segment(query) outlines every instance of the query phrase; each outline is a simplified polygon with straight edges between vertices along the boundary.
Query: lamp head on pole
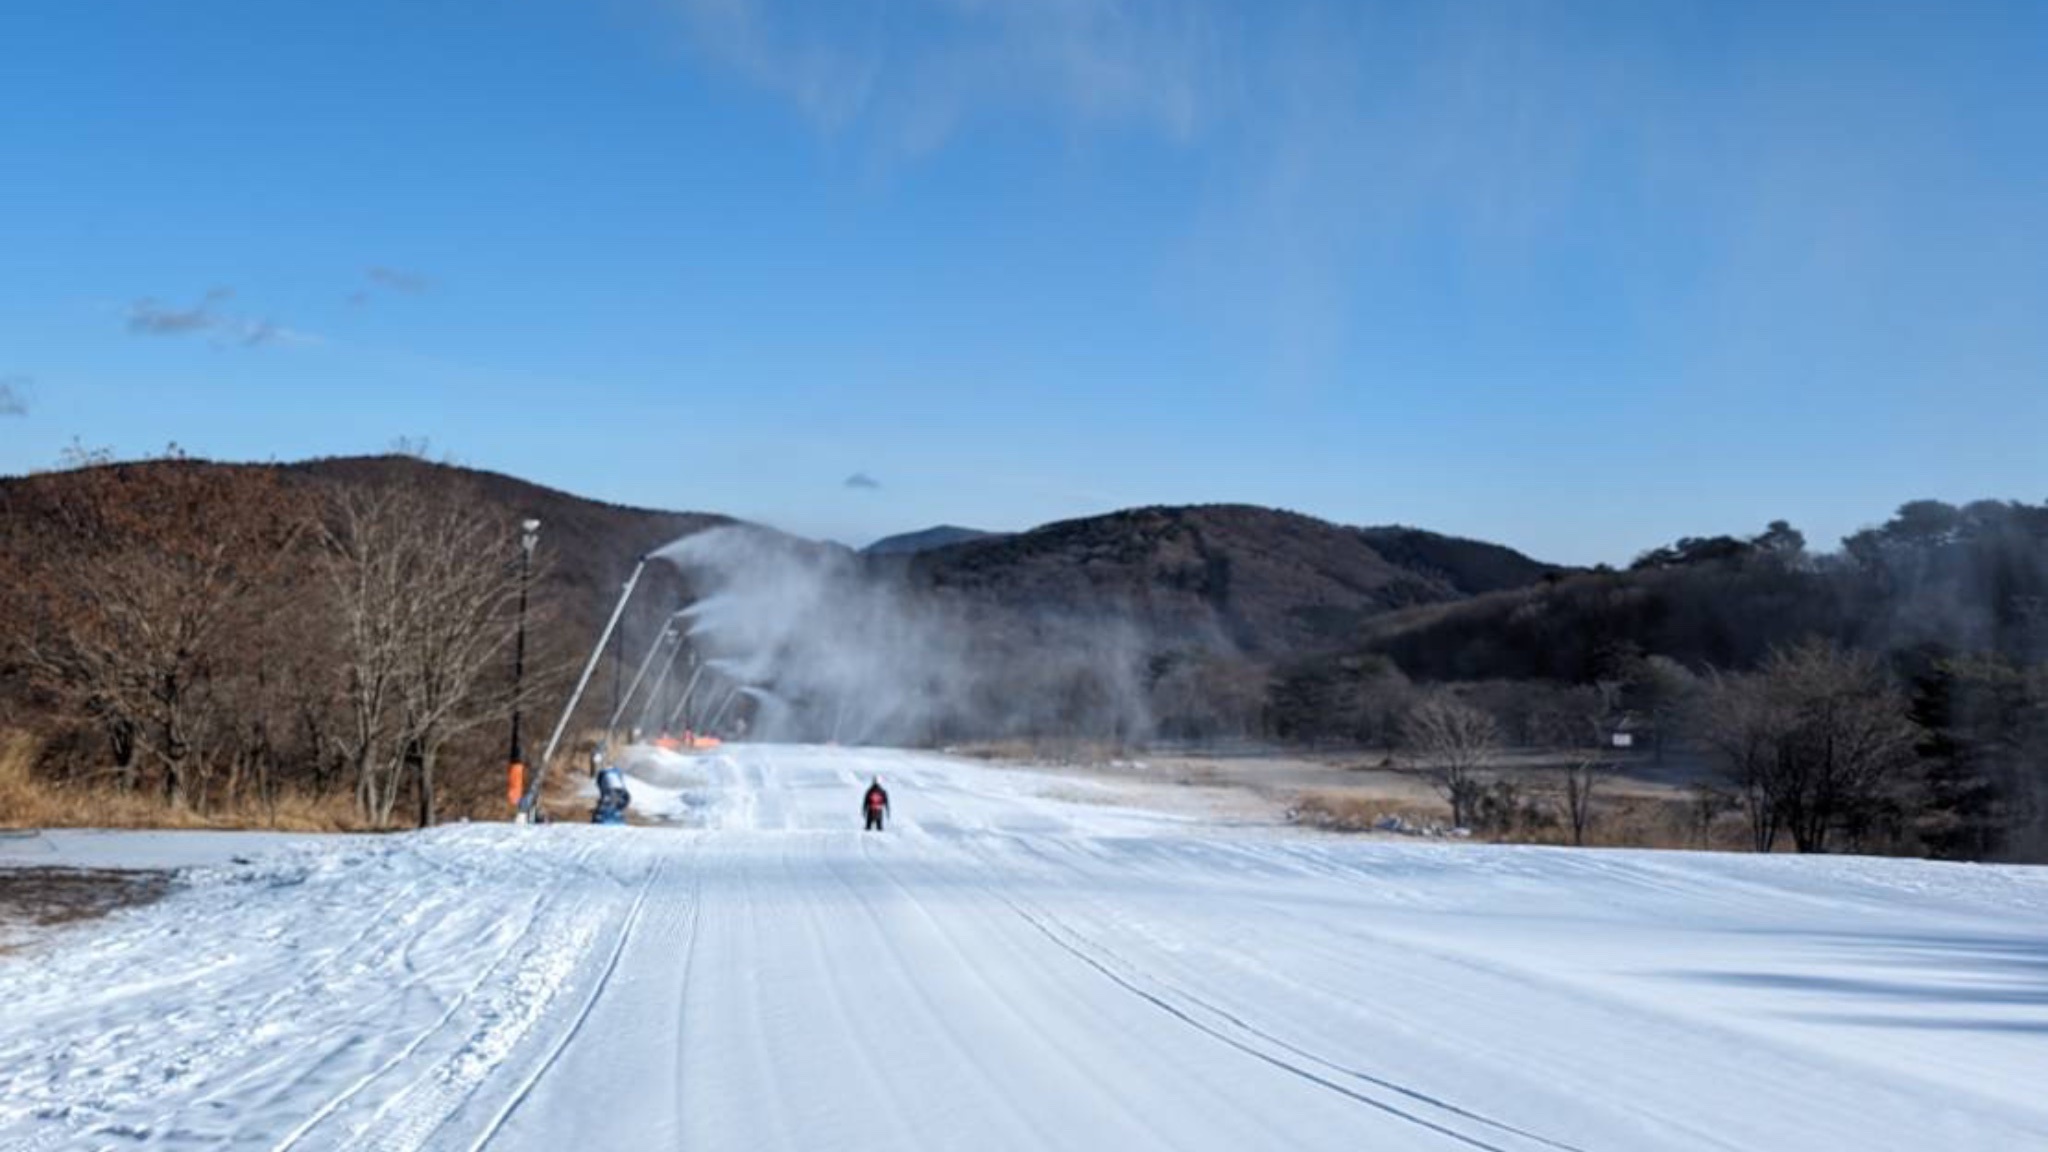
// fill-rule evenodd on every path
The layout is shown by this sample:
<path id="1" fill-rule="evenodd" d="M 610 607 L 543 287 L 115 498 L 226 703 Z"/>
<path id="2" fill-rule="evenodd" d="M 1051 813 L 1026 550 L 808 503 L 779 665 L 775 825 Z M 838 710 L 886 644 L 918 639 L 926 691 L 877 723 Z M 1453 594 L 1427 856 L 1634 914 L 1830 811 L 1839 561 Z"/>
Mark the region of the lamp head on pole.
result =
<path id="1" fill-rule="evenodd" d="M 535 518 L 529 518 L 522 521 L 520 542 L 522 550 L 530 557 L 537 545 L 540 526 L 541 522 Z"/>

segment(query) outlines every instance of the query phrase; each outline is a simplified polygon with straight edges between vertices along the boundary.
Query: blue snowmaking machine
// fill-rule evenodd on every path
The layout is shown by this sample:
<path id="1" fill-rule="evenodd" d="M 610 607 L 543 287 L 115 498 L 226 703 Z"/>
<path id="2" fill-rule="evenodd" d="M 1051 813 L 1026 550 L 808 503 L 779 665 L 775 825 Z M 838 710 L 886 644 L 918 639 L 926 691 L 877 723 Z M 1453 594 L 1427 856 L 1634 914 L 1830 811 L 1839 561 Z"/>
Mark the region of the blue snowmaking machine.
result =
<path id="1" fill-rule="evenodd" d="M 597 773 L 598 801 L 593 811 L 592 820 L 594 824 L 623 825 L 631 797 L 626 785 L 623 773 L 616 765 L 604 767 Z"/>

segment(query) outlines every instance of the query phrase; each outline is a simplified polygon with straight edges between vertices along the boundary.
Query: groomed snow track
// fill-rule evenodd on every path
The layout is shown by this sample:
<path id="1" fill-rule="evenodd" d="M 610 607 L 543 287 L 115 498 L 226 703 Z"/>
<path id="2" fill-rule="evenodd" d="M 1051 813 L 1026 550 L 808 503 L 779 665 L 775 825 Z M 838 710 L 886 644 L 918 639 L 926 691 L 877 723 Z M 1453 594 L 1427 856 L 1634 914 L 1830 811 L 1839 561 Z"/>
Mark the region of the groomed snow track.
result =
<path id="1" fill-rule="evenodd" d="M 0 959 L 0 1148 L 503 1149 L 1481 1149 L 1490 1152 L 1638 1152 L 1649 1149 L 2048 1149 L 2048 873 L 1886 861 L 1509 849 L 1279 837 L 1093 803 L 1085 786 L 919 754 L 747 746 L 690 762 L 651 754 L 634 769 L 679 821 L 675 829 L 471 826 L 397 837 L 317 839 L 190 873 L 175 895 Z M 873 773 L 891 785 L 897 823 L 882 836 L 858 832 L 857 795 Z"/>

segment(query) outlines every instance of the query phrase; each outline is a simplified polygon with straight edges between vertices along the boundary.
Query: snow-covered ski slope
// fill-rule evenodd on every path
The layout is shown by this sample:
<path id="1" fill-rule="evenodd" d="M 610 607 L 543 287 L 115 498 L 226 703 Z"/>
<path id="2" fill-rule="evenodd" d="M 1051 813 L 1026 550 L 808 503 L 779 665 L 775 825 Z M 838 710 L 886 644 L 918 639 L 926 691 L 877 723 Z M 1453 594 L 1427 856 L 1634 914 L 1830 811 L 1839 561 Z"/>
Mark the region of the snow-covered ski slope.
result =
<path id="1" fill-rule="evenodd" d="M 177 895 L 0 960 L 0 1148 L 607 1149 L 1376 1149 L 1621 1152 L 1667 1149 L 2048 1149 L 2048 871 L 1871 860 L 1562 851 L 1288 838 L 1074 801 L 1079 786 L 1030 775 L 918 754 L 741 746 L 701 762 L 643 761 L 648 794 L 700 828 L 469 827 L 387 838 L 316 840 L 196 874 Z M 858 792 L 873 772 L 892 789 L 896 823 L 882 836 L 858 831 Z"/>

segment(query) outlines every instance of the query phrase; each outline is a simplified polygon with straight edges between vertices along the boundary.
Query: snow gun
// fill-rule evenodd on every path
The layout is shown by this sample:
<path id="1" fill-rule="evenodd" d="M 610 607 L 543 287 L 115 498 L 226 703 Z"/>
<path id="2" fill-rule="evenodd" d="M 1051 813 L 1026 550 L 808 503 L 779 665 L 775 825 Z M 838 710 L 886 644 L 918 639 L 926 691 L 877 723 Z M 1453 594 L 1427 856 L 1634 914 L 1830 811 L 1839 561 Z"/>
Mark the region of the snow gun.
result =
<path id="1" fill-rule="evenodd" d="M 604 767 L 597 775 L 599 798 L 592 815 L 593 824 L 625 824 L 625 813 L 631 798 L 622 772 L 616 765 Z"/>

